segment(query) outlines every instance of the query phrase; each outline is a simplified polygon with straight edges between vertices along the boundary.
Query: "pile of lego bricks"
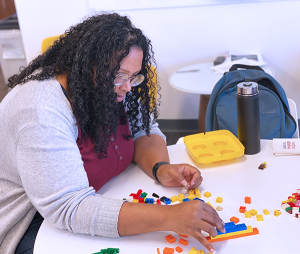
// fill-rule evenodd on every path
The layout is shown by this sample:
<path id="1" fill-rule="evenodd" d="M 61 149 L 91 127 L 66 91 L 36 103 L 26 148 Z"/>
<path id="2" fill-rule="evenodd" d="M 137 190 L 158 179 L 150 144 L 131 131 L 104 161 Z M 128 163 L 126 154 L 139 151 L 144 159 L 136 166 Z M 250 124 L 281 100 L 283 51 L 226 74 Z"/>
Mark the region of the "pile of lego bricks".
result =
<path id="1" fill-rule="evenodd" d="M 172 203 L 181 203 L 186 202 L 192 200 L 199 200 L 203 201 L 204 202 L 201 198 L 200 200 L 201 195 L 201 194 L 198 188 L 196 188 L 192 190 L 189 190 L 189 194 L 186 198 L 185 196 L 186 195 L 182 193 L 177 196 L 174 196 L 170 198 L 163 196 L 161 197 L 155 193 L 153 193 L 151 198 L 147 197 L 148 193 L 144 192 L 140 189 L 135 193 L 131 193 L 128 198 L 124 198 L 124 200 L 135 203 L 143 203 L 156 204 L 160 205 L 163 204 L 168 205 Z"/>
<path id="2" fill-rule="evenodd" d="M 300 218 L 300 189 L 297 189 L 297 193 L 292 193 L 291 197 L 290 195 L 287 200 L 283 201 L 282 202 L 281 206 L 283 210 L 291 214 L 293 217 Z"/>
<path id="3" fill-rule="evenodd" d="M 93 254 L 118 254 L 119 252 L 119 248 L 109 248 L 105 249 L 101 249 L 100 252 L 92 253 Z"/>

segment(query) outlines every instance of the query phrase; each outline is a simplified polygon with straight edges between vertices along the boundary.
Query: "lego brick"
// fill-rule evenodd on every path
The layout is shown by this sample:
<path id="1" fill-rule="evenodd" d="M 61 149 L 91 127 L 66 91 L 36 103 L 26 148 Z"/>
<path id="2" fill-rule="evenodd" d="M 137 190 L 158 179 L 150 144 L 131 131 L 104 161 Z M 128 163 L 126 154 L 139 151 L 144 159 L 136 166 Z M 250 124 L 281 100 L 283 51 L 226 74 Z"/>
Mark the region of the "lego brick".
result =
<path id="1" fill-rule="evenodd" d="M 171 204 L 171 200 L 169 198 L 165 198 L 164 201 L 166 205 Z"/>
<path id="2" fill-rule="evenodd" d="M 180 238 L 181 237 L 187 238 L 188 236 L 189 235 L 185 235 L 179 234 Z"/>
<path id="3" fill-rule="evenodd" d="M 264 209 L 263 212 L 265 215 L 269 215 L 270 214 L 268 210 L 266 209 Z"/>
<path id="4" fill-rule="evenodd" d="M 259 230 L 257 228 L 253 228 L 252 231 L 250 229 L 250 232 L 245 233 L 244 234 L 242 230 L 241 233 L 236 235 L 228 236 L 227 237 L 225 236 L 221 238 L 216 238 L 218 239 L 213 238 L 212 237 L 212 240 L 210 236 L 206 237 L 208 241 L 209 242 L 211 243 L 221 241 L 228 240 L 232 239 L 237 238 L 248 236 L 259 234 Z M 251 226 L 247 226 L 249 227 L 251 228 Z"/>
<path id="5" fill-rule="evenodd" d="M 184 201 L 183 202 L 191 201 L 187 198 L 186 198 L 182 200 Z"/>
<path id="6" fill-rule="evenodd" d="M 158 197 L 160 196 L 155 193 L 153 193 L 152 196 L 156 198 L 160 198 Z"/>
<path id="7" fill-rule="evenodd" d="M 258 212 L 254 209 L 252 209 L 249 211 L 252 216 L 255 216 L 257 213 Z"/>
<path id="8" fill-rule="evenodd" d="M 175 237 L 170 234 L 165 237 L 165 238 L 169 243 L 173 243 L 177 241 L 176 240 Z"/>
<path id="9" fill-rule="evenodd" d="M 195 188 L 195 194 L 197 198 L 201 198 L 201 194 L 199 189 L 197 188 Z"/>
<path id="10" fill-rule="evenodd" d="M 152 198 L 146 198 L 144 202 L 146 203 L 153 204 L 154 204 L 154 199 Z"/>
<path id="11" fill-rule="evenodd" d="M 163 254 L 174 254 L 174 249 L 173 248 L 165 247 L 163 251 Z"/>
<path id="12" fill-rule="evenodd" d="M 159 247 L 158 249 L 157 247 L 157 254 L 161 254 L 160 251 Z"/>
<path id="13" fill-rule="evenodd" d="M 245 217 L 246 218 L 251 218 L 251 213 L 250 212 L 246 212 L 244 213 Z"/>
<path id="14" fill-rule="evenodd" d="M 191 189 L 188 191 L 189 195 L 193 194 L 194 195 L 195 194 L 195 190 L 193 189 Z"/>
<path id="15" fill-rule="evenodd" d="M 179 253 L 180 253 L 184 250 L 180 247 L 178 246 L 174 249 Z"/>
<path id="16" fill-rule="evenodd" d="M 142 192 L 140 196 L 144 198 L 148 195 L 146 194 L 148 193 L 144 192 L 143 193 Z"/>
<path id="17" fill-rule="evenodd" d="M 230 233 L 235 232 L 246 230 L 247 230 L 247 226 L 244 223 L 240 224 L 236 224 L 233 222 L 227 222 L 229 223 L 225 223 L 224 227 L 226 231 L 226 233 L 224 233 L 220 232 L 217 228 L 218 235 L 226 234 Z"/>
<path id="18" fill-rule="evenodd" d="M 233 216 L 233 217 L 230 218 L 230 221 L 235 223 L 236 225 L 239 221 L 239 218 Z"/>
<path id="19" fill-rule="evenodd" d="M 281 205 L 281 207 L 284 211 L 287 207 L 291 207 L 286 203 L 285 203 Z"/>
<path id="20" fill-rule="evenodd" d="M 246 209 L 246 207 L 244 206 L 240 206 L 239 211 L 241 213 L 245 213 Z"/>
<path id="21" fill-rule="evenodd" d="M 216 203 L 222 203 L 223 202 L 223 198 L 221 197 L 217 197 L 216 199 Z"/>
<path id="22" fill-rule="evenodd" d="M 205 201 L 197 197 L 192 200 L 199 200 L 203 202 L 205 202 Z"/>
<path id="23" fill-rule="evenodd" d="M 161 205 L 161 203 L 160 199 L 157 199 L 156 204 Z"/>
<path id="24" fill-rule="evenodd" d="M 174 196 L 170 198 L 171 202 L 173 203 L 177 201 L 178 201 L 178 196 Z"/>
<path id="25" fill-rule="evenodd" d="M 187 246 L 189 242 L 187 240 L 180 238 L 179 240 L 179 244 L 180 243 L 184 245 Z"/>
<path id="26" fill-rule="evenodd" d="M 277 216 L 281 215 L 281 211 L 280 211 L 276 209 L 275 211 L 274 209 L 274 216 L 279 217 Z"/>
<path id="27" fill-rule="evenodd" d="M 139 203 L 139 200 L 137 199 L 133 199 L 132 202 L 135 203 Z"/>
<path id="28" fill-rule="evenodd" d="M 204 195 L 207 199 L 208 198 L 211 196 L 211 193 L 209 192 L 205 192 Z"/>
<path id="29" fill-rule="evenodd" d="M 195 194 L 189 194 L 187 198 L 191 200 L 194 200 L 192 199 L 196 198 Z"/>
<path id="30" fill-rule="evenodd" d="M 256 215 L 257 222 L 258 221 L 263 221 L 263 216 L 261 215 Z"/>
<path id="31" fill-rule="evenodd" d="M 181 194 L 178 195 L 178 198 L 183 199 L 185 198 L 185 195 L 181 193 Z"/>
<path id="32" fill-rule="evenodd" d="M 218 211 L 222 211 L 223 209 L 221 206 L 217 206 L 216 209 Z"/>
<path id="33" fill-rule="evenodd" d="M 251 204 L 251 197 L 247 197 L 246 195 L 245 199 L 245 203 L 250 204 Z"/>

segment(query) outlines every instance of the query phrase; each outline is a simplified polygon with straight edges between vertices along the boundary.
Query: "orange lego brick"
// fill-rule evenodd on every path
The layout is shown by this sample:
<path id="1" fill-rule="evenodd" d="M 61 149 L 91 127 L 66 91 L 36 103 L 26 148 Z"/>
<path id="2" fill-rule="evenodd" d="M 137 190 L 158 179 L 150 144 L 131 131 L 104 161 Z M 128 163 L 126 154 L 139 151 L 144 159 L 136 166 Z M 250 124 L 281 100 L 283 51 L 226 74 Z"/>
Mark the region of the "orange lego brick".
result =
<path id="1" fill-rule="evenodd" d="M 179 240 L 179 244 L 180 243 L 184 245 L 187 246 L 189 242 L 187 240 L 180 238 Z"/>
<path id="2" fill-rule="evenodd" d="M 185 235 L 179 234 L 179 236 L 186 238 L 189 236 L 187 235 Z"/>
<path id="3" fill-rule="evenodd" d="M 161 254 L 159 248 L 157 248 L 157 254 Z"/>
<path id="4" fill-rule="evenodd" d="M 175 236 L 174 238 L 171 234 L 167 235 L 165 238 L 169 243 L 173 243 L 176 242 Z"/>
<path id="5" fill-rule="evenodd" d="M 245 197 L 245 203 L 250 204 L 251 204 L 251 197 Z"/>
<path id="6" fill-rule="evenodd" d="M 163 254 L 174 254 L 174 249 L 172 248 L 165 247 L 163 251 Z"/>
<path id="7" fill-rule="evenodd" d="M 209 242 L 211 243 L 225 240 L 229 240 L 231 239 L 243 237 L 248 236 L 259 234 L 259 230 L 257 228 L 253 228 L 253 232 L 242 234 L 226 237 L 215 239 L 211 239 L 211 237 L 210 236 L 206 237 L 208 241 Z"/>
<path id="8" fill-rule="evenodd" d="M 239 218 L 233 216 L 233 217 L 230 218 L 230 221 L 235 223 L 236 225 L 239 221 Z"/>
<path id="9" fill-rule="evenodd" d="M 178 246 L 174 249 L 179 253 L 180 253 L 184 250 L 180 247 Z"/>

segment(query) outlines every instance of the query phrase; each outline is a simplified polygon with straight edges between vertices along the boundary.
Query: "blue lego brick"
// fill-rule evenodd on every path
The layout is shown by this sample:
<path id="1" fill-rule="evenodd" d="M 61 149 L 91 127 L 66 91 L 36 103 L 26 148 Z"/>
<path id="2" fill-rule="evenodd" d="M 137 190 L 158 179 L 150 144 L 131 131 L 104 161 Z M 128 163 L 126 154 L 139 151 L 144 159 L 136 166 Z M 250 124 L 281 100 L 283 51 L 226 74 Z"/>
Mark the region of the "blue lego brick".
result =
<path id="1" fill-rule="evenodd" d="M 227 224 L 226 222 L 224 228 L 225 226 L 226 233 L 224 233 L 220 232 L 217 228 L 218 235 L 230 233 L 240 231 L 247 230 L 247 226 L 244 223 L 240 224 L 234 224 L 234 222 L 228 222 Z"/>
<path id="2" fill-rule="evenodd" d="M 145 203 L 154 204 L 154 199 L 152 198 L 146 198 L 145 201 Z"/>
<path id="3" fill-rule="evenodd" d="M 165 198 L 164 201 L 166 205 L 171 204 L 171 200 L 169 198 Z"/>
<path id="4" fill-rule="evenodd" d="M 182 200 L 184 201 L 182 202 L 186 202 L 191 200 L 187 198 L 186 198 Z"/>
<path id="5" fill-rule="evenodd" d="M 199 200 L 203 202 L 205 201 L 201 199 L 196 197 L 197 198 L 192 199 L 195 200 Z"/>

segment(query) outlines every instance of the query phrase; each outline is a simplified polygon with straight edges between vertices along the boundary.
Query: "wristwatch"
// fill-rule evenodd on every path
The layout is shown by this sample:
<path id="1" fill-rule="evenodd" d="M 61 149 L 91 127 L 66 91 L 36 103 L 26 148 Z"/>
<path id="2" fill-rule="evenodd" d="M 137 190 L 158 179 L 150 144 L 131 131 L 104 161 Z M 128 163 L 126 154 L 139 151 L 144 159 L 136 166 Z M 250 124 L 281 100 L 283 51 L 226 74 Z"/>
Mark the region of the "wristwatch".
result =
<path id="1" fill-rule="evenodd" d="M 160 183 L 157 177 L 157 171 L 160 166 L 165 164 L 169 164 L 168 162 L 162 161 L 163 162 L 159 162 L 154 165 L 152 171 L 153 176 L 156 181 Z"/>

